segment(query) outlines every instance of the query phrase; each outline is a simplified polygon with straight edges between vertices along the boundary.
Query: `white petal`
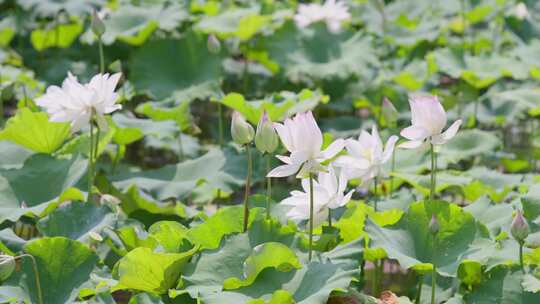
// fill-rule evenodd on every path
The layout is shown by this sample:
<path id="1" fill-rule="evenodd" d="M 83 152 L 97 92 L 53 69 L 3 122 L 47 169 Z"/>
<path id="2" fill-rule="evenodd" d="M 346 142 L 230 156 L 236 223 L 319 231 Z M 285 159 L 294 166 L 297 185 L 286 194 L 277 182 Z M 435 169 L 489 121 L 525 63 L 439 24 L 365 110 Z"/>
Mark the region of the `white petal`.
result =
<path id="1" fill-rule="evenodd" d="M 286 125 L 285 125 L 289 119 L 286 119 L 285 124 L 275 123 L 274 122 L 274 127 L 277 132 L 279 136 L 281 141 L 286 149 L 291 152 L 295 149 L 294 148 L 291 135 Z"/>
<path id="2" fill-rule="evenodd" d="M 300 165 L 296 164 L 292 164 L 288 165 L 285 165 L 279 166 L 270 171 L 267 175 L 267 177 L 283 177 L 290 176 L 296 174 L 300 168 Z"/>
<path id="3" fill-rule="evenodd" d="M 388 140 L 386 144 L 382 159 L 382 163 L 386 163 L 391 157 L 393 153 L 395 145 L 395 144 L 398 140 L 398 137 L 394 135 L 392 135 Z"/>
<path id="4" fill-rule="evenodd" d="M 320 153 L 320 157 L 325 160 L 333 157 L 343 150 L 343 149 L 345 145 L 345 141 L 342 139 L 337 139 L 331 144 L 323 151 Z"/>
<path id="5" fill-rule="evenodd" d="M 441 134 L 442 135 L 444 139 L 449 140 L 454 137 L 459 129 L 462 122 L 462 120 L 460 119 L 456 121 L 446 130 L 446 131 Z"/>
<path id="6" fill-rule="evenodd" d="M 281 161 L 286 164 L 290 164 L 292 163 L 290 157 L 286 156 L 278 155 L 274 156 L 277 158 Z"/>
<path id="7" fill-rule="evenodd" d="M 403 143 L 402 143 L 398 145 L 398 148 L 409 149 L 414 149 L 419 147 L 425 142 L 421 141 L 408 141 Z"/>
<path id="8" fill-rule="evenodd" d="M 419 141 L 423 140 L 429 136 L 430 136 L 430 132 L 426 129 L 423 127 L 415 125 L 413 125 L 404 129 L 400 132 L 401 136 L 413 141 Z"/>

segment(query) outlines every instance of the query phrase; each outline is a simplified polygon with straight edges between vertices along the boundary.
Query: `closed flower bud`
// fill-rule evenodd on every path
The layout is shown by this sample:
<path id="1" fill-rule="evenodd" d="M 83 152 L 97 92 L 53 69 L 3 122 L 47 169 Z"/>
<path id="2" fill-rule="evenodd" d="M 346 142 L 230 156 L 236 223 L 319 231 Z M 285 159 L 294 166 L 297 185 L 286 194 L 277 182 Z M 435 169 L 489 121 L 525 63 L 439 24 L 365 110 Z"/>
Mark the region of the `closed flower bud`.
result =
<path id="1" fill-rule="evenodd" d="M 435 214 L 433 214 L 429 223 L 429 230 L 431 234 L 435 235 L 439 232 L 440 228 L 439 223 Z"/>
<path id="2" fill-rule="evenodd" d="M 276 132 L 268 115 L 265 110 L 257 126 L 255 138 L 255 144 L 258 150 L 263 153 L 273 153 L 277 149 L 278 145 L 278 137 Z"/>
<path id="3" fill-rule="evenodd" d="M 398 113 L 396 109 L 389 99 L 387 97 L 383 97 L 382 106 L 381 108 L 382 114 L 388 126 L 393 126 L 397 123 Z"/>
<path id="4" fill-rule="evenodd" d="M 234 142 L 240 145 L 244 145 L 249 143 L 253 141 L 254 135 L 254 129 L 245 119 L 239 112 L 235 111 L 232 116 L 231 133 L 232 139 L 233 137 Z"/>
<path id="5" fill-rule="evenodd" d="M 92 12 L 91 28 L 93 32 L 96 36 L 100 37 L 104 34 L 106 29 L 105 26 L 105 25 L 101 19 L 98 15 L 96 11 Z"/>
<path id="6" fill-rule="evenodd" d="M 14 257 L 9 255 L 0 255 L 0 281 L 4 281 L 10 277 L 11 275 L 15 270 L 16 266 L 16 262 Z"/>
<path id="7" fill-rule="evenodd" d="M 530 229 L 526 219 L 525 218 L 522 211 L 518 210 L 516 215 L 513 220 L 511 226 L 511 233 L 514 238 L 519 242 L 522 243 L 526 239 L 530 232 Z"/>
<path id="8" fill-rule="evenodd" d="M 213 54 L 215 54 L 219 53 L 221 48 L 221 44 L 220 42 L 214 34 L 210 34 L 208 37 L 207 44 L 208 51 Z"/>

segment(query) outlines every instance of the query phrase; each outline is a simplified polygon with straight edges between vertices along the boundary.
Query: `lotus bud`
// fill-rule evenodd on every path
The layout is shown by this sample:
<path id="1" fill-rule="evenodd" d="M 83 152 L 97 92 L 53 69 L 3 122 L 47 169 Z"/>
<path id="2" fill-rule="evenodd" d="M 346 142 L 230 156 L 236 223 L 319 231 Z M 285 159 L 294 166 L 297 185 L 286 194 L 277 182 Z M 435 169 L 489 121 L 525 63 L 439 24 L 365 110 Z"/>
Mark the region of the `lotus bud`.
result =
<path id="1" fill-rule="evenodd" d="M 239 112 L 235 111 L 232 116 L 231 133 L 232 139 L 233 137 L 234 142 L 240 145 L 244 145 L 249 143 L 253 141 L 254 135 L 254 129 L 245 119 Z"/>
<path id="2" fill-rule="evenodd" d="M 387 125 L 392 126 L 396 124 L 398 116 L 398 112 L 394 106 L 391 102 L 387 97 L 383 97 L 382 106 L 381 108 L 382 114 L 387 124 Z"/>
<path id="3" fill-rule="evenodd" d="M 255 144 L 258 150 L 263 153 L 273 153 L 277 149 L 278 145 L 278 138 L 277 134 L 269 117 L 266 111 L 264 111 L 259 122 L 257 126 L 255 138 Z"/>
<path id="4" fill-rule="evenodd" d="M 436 235 L 439 232 L 440 228 L 439 223 L 435 214 L 433 214 L 429 223 L 429 230 L 432 235 Z"/>
<path id="5" fill-rule="evenodd" d="M 14 257 L 9 255 L 5 255 L 4 254 L 0 255 L 0 281 L 4 281 L 10 277 L 11 275 L 15 270 L 16 266 L 16 262 Z"/>
<path id="6" fill-rule="evenodd" d="M 207 44 L 208 51 L 213 54 L 215 54 L 219 53 L 221 48 L 221 44 L 220 42 L 214 34 L 210 34 L 208 37 Z"/>
<path id="7" fill-rule="evenodd" d="M 525 239 L 526 239 L 530 232 L 530 229 L 526 219 L 525 218 L 522 211 L 518 210 L 516 215 L 513 220 L 511 226 L 511 233 L 514 238 L 520 243 L 523 243 Z"/>
<path id="8" fill-rule="evenodd" d="M 98 15 L 96 11 L 94 10 L 92 14 L 91 27 L 92 30 L 94 34 L 98 37 L 100 37 L 105 33 L 106 29 L 105 25 L 101 19 Z"/>

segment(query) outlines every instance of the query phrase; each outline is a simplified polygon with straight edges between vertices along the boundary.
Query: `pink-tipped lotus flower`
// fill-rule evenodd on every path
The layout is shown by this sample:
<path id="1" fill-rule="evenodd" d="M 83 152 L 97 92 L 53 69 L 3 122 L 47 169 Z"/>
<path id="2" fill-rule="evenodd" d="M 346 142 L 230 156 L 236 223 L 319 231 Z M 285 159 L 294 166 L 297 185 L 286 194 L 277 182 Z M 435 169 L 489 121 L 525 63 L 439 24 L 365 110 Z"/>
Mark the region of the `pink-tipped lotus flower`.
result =
<path id="1" fill-rule="evenodd" d="M 284 177 L 293 175 L 298 172 L 297 177 L 302 178 L 308 177 L 310 173 L 315 173 L 326 170 L 320 163 L 331 158 L 338 154 L 344 148 L 344 142 L 341 138 L 335 141 L 325 150 L 321 151 L 323 140 L 322 134 L 315 120 L 311 111 L 304 113 L 298 113 L 293 119 L 287 118 L 283 124 L 275 123 L 274 126 L 285 148 L 290 152 L 290 156 L 278 156 L 276 157 L 286 164 L 274 169 L 268 173 L 267 177 Z"/>
<path id="2" fill-rule="evenodd" d="M 411 109 L 412 125 L 402 130 L 400 134 L 410 141 L 402 144 L 398 147 L 403 148 L 412 149 L 420 146 L 426 141 L 434 145 L 442 145 L 455 136 L 462 122 L 461 120 L 455 121 L 444 133 L 442 129 L 446 126 L 447 120 L 446 113 L 444 109 L 436 96 L 426 95 L 412 96 L 409 100 Z"/>

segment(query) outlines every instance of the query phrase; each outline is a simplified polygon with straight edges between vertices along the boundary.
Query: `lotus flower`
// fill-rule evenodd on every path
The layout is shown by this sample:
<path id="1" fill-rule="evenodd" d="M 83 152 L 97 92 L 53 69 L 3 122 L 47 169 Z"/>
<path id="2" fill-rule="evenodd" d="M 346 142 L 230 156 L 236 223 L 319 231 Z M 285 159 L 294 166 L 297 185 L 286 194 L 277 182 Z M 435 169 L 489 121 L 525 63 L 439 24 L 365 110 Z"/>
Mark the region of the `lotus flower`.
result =
<path id="1" fill-rule="evenodd" d="M 342 167 L 348 178 L 361 178 L 365 183 L 370 180 L 380 175 L 382 165 L 386 163 L 391 157 L 398 137 L 393 135 L 388 140 L 384 149 L 381 139 L 377 130 L 376 126 L 373 126 L 371 134 L 363 130 L 358 140 L 350 139 L 346 140 L 345 146 L 348 152 L 348 155 L 338 157 L 335 162 L 336 166 Z"/>
<path id="2" fill-rule="evenodd" d="M 511 233 L 514 238 L 519 242 L 523 242 L 526 239 L 530 232 L 530 228 L 528 224 L 526 219 L 523 214 L 523 211 L 519 210 L 517 210 L 516 215 L 511 224 Z"/>
<path id="3" fill-rule="evenodd" d="M 298 12 L 295 16 L 294 19 L 298 27 L 304 28 L 315 22 L 324 21 L 326 24 L 329 31 L 333 33 L 338 33 L 341 29 L 342 22 L 349 20 L 351 16 L 346 5 L 342 1 L 328 0 L 322 5 L 316 3 L 310 4 L 299 4 Z"/>
<path id="4" fill-rule="evenodd" d="M 343 206 L 348 203 L 354 191 L 353 189 L 344 195 L 348 181 L 346 177 L 343 173 L 337 176 L 334 168 L 330 165 L 328 172 L 320 172 L 318 175 L 318 181 L 313 180 L 314 216 L 314 222 L 319 223 L 326 218 L 328 209 L 326 208 L 334 209 Z M 292 207 L 285 216 L 293 220 L 302 220 L 309 219 L 310 215 L 310 194 L 309 179 L 302 179 L 302 185 L 303 191 L 292 191 L 291 196 L 283 200 L 281 204 Z"/>
<path id="5" fill-rule="evenodd" d="M 411 110 L 412 120 L 412 125 L 402 130 L 400 134 L 410 141 L 401 144 L 399 147 L 409 149 L 416 148 L 422 145 L 425 141 L 429 141 L 432 145 L 442 145 L 455 136 L 461 124 L 461 120 L 455 121 L 446 131 L 441 132 L 446 125 L 447 121 L 446 113 L 444 109 L 436 96 L 425 95 L 423 96 L 415 96 L 409 99 Z"/>
<path id="6" fill-rule="evenodd" d="M 268 173 L 267 177 L 283 177 L 293 175 L 298 172 L 297 177 L 302 178 L 308 177 L 310 173 L 315 173 L 326 170 L 320 163 L 333 157 L 339 153 L 344 147 L 344 142 L 341 138 L 335 141 L 325 150 L 321 151 L 323 140 L 322 134 L 311 112 L 305 113 L 299 113 L 292 119 L 287 118 L 283 124 L 275 123 L 274 126 L 285 148 L 290 152 L 290 156 L 278 156 L 276 157 L 286 164 L 274 169 Z"/>
<path id="7" fill-rule="evenodd" d="M 62 82 L 62 87 L 54 86 L 48 87 L 46 94 L 36 99 L 36 104 L 46 109 L 49 115 L 50 121 L 59 122 L 70 122 L 72 131 L 75 132 L 89 124 L 94 115 L 101 127 L 106 127 L 106 122 L 103 115 L 116 111 L 122 106 L 116 103 L 119 94 L 115 93 L 115 88 L 122 74 L 118 73 L 112 75 L 106 74 L 99 74 L 94 76 L 89 83 L 84 85 L 78 82 L 77 78 L 68 72 L 68 77 Z"/>

